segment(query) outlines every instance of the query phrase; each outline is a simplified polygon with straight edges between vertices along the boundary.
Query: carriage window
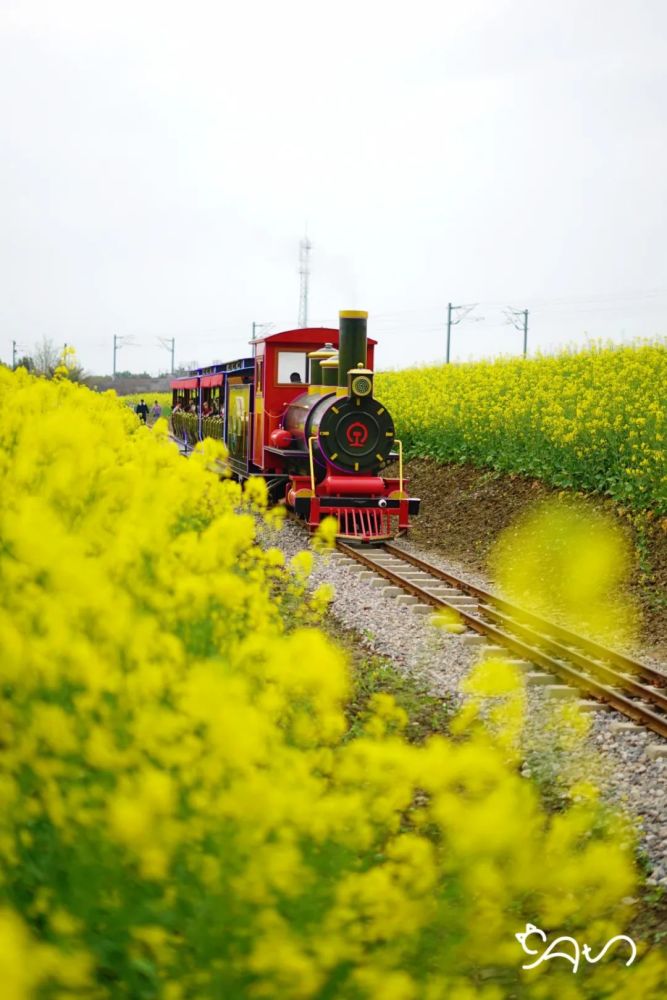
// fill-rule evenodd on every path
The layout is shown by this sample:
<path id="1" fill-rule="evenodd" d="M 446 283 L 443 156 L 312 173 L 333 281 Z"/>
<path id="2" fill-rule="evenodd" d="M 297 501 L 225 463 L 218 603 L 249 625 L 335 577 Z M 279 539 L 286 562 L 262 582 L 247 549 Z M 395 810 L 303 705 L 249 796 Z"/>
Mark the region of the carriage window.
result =
<path id="1" fill-rule="evenodd" d="M 306 382 L 306 352 L 284 351 L 278 351 L 278 357 L 277 380 L 278 384 L 301 383 Z"/>

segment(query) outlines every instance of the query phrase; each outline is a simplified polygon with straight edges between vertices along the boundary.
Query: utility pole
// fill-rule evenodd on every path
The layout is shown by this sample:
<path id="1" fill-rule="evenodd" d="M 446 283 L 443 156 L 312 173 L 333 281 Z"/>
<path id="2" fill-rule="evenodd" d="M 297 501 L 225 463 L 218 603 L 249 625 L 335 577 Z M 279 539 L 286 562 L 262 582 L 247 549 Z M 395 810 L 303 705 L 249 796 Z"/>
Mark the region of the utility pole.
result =
<path id="1" fill-rule="evenodd" d="M 252 326 L 252 337 L 251 341 L 253 352 L 253 357 L 256 357 L 256 341 L 258 338 L 258 334 L 269 329 L 273 324 L 270 322 L 259 322 L 253 321 Z"/>
<path id="2" fill-rule="evenodd" d="M 171 374 L 175 374 L 175 338 L 166 338 L 158 337 L 158 342 L 166 349 L 170 351 L 171 357 Z"/>
<path id="3" fill-rule="evenodd" d="M 17 343 L 14 339 L 12 342 L 12 369 L 14 370 L 16 369 L 17 355 Z"/>
<path id="4" fill-rule="evenodd" d="M 452 311 L 453 307 L 451 301 L 448 305 L 447 326 L 446 357 L 446 363 L 449 364 L 450 362 L 450 353 L 451 335 L 452 315 Z"/>
<path id="5" fill-rule="evenodd" d="M 122 346 L 141 346 L 132 341 L 131 336 L 126 336 L 114 335 L 113 340 L 113 376 L 116 377 L 117 367 L 117 354 Z"/>
<path id="6" fill-rule="evenodd" d="M 447 323 L 446 356 L 446 363 L 450 364 L 451 330 L 452 326 L 457 325 L 475 308 L 476 304 L 456 306 L 448 302 Z M 453 318 L 453 314 L 458 311 L 462 311 L 462 315 L 455 319 Z"/>
<path id="7" fill-rule="evenodd" d="M 524 324 L 523 331 L 524 335 L 523 344 L 523 357 L 526 358 L 527 356 L 527 349 L 528 327 L 528 311 L 526 308 L 524 311 Z"/>
<path id="8" fill-rule="evenodd" d="M 306 235 L 300 242 L 299 266 L 300 282 L 300 300 L 299 307 L 298 328 L 306 328 L 308 324 L 308 299 L 309 289 L 310 261 L 309 256 L 312 248 L 312 244 Z"/>
<path id="9" fill-rule="evenodd" d="M 529 313 L 528 309 L 519 310 L 508 307 L 505 311 L 507 322 L 512 323 L 516 329 L 523 331 L 523 357 L 527 358 L 528 318 Z"/>

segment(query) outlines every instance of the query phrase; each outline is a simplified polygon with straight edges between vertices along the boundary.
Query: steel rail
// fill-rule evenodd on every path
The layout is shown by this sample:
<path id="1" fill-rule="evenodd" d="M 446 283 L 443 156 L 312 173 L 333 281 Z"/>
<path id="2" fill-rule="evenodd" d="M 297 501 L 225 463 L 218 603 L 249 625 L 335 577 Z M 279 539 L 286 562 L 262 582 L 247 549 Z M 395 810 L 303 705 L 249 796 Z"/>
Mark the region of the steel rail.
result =
<path id="1" fill-rule="evenodd" d="M 436 608 L 444 607 L 455 612 L 459 619 L 471 629 L 520 656 L 616 708 L 621 713 L 645 726 L 662 737 L 667 738 L 667 718 L 657 714 L 650 709 L 627 698 L 623 692 L 631 686 L 639 690 L 639 697 L 653 704 L 658 693 L 636 683 L 624 675 L 617 674 L 610 668 L 604 668 L 606 674 L 622 690 L 619 691 L 540 649 L 546 638 L 532 633 L 528 627 L 511 621 L 505 616 L 506 627 L 518 632 L 527 633 L 533 641 L 537 640 L 538 646 L 528 644 L 521 639 L 432 593 L 357 549 L 339 541 L 337 549 L 425 603 Z M 603 666 L 590 661 L 576 653 L 576 661 L 591 673 Z M 558 646 L 564 657 L 574 662 L 574 651 Z M 403 551 L 386 544 L 384 550 L 403 557 Z M 446 573 L 450 584 L 457 579 Z M 414 556 L 402 561 L 414 564 Z M 419 560 L 420 568 L 430 565 Z M 660 693 L 660 702 L 665 700 Z"/>
<path id="2" fill-rule="evenodd" d="M 547 636 L 553 637 L 569 646 L 575 646 L 601 660 L 609 662 L 625 670 L 629 673 L 645 678 L 658 686 L 667 686 L 667 674 L 631 658 L 615 650 L 608 649 L 595 641 L 579 635 L 557 624 L 516 606 L 506 600 L 467 582 L 391 544 L 384 544 L 384 550 L 397 558 L 409 563 L 426 573 L 451 584 L 464 592 L 476 597 L 486 604 L 491 605 L 506 613 L 510 617 L 514 617 L 527 624 L 535 626 Z"/>
<path id="3" fill-rule="evenodd" d="M 624 690 L 654 705 L 667 713 L 667 697 L 660 688 L 653 689 L 637 682 L 631 675 L 621 674 L 604 664 L 585 657 L 575 649 L 562 646 L 547 636 L 538 635 L 520 622 L 490 607 L 482 605 L 482 609 L 485 615 L 495 621 L 501 626 L 516 633 L 537 641 L 538 645 L 543 642 L 547 649 L 559 659 L 566 659 L 582 669 L 589 671 L 613 685 L 622 686 Z"/>

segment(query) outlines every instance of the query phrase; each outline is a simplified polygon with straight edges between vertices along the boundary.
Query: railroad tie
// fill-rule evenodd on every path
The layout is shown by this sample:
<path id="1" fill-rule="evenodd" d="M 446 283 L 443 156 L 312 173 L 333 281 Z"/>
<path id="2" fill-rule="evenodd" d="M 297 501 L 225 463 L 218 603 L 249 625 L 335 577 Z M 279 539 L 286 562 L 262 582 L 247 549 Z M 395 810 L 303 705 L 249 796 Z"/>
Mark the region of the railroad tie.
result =
<path id="1" fill-rule="evenodd" d="M 575 699 L 578 695 L 577 689 L 570 685 L 560 684 L 548 684 L 544 686 L 544 693 L 552 698 L 562 700 Z"/>
<path id="2" fill-rule="evenodd" d="M 538 671 L 532 671 L 525 674 L 526 683 L 531 686 L 555 686 L 553 682 L 554 680 L 552 675 L 550 674 Z"/>
<path id="3" fill-rule="evenodd" d="M 475 632 L 469 632 L 462 635 L 461 640 L 464 645 L 469 646 L 487 645 L 487 639 L 482 635 Z"/>

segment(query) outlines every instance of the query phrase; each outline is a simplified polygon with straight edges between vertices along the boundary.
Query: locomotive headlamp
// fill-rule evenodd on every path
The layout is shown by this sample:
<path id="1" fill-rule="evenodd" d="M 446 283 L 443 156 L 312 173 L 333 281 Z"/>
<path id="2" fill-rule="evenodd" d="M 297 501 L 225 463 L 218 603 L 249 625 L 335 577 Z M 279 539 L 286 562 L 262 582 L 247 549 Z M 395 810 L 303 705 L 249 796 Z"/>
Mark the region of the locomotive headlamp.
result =
<path id="1" fill-rule="evenodd" d="M 355 370 L 350 371 L 348 375 L 348 395 L 362 398 L 371 396 L 373 389 L 373 372 L 360 366 Z"/>
<path id="2" fill-rule="evenodd" d="M 352 380 L 351 390 L 353 394 L 362 397 L 369 395 L 372 390 L 372 382 L 365 376 L 355 376 Z"/>

